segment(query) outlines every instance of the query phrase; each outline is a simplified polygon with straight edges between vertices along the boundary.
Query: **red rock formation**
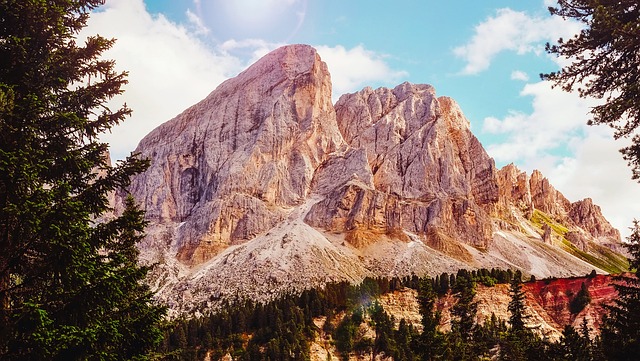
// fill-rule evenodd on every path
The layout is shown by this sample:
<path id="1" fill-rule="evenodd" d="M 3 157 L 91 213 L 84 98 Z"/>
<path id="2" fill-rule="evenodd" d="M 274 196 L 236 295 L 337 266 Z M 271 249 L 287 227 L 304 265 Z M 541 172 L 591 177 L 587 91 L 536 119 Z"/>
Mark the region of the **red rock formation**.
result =
<path id="1" fill-rule="evenodd" d="M 592 278 L 584 277 L 549 280 L 542 280 L 524 284 L 524 289 L 527 293 L 528 306 L 539 312 L 548 323 L 555 326 L 557 330 L 561 331 L 563 326 L 570 324 L 578 329 L 583 319 L 587 318 L 587 324 L 594 330 L 599 330 L 602 318 L 606 312 L 604 305 L 612 303 L 618 295 L 612 284 L 612 277 L 607 275 L 598 275 Z M 586 285 L 592 301 L 581 311 L 577 314 L 571 314 L 569 305 L 581 289 L 582 282 Z"/>

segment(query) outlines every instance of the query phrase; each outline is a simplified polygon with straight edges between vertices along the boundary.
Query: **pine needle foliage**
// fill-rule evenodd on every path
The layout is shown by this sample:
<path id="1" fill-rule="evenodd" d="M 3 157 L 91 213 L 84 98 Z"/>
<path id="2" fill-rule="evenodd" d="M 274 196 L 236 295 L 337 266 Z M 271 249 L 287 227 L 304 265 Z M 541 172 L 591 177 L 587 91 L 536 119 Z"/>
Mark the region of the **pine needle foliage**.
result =
<path id="1" fill-rule="evenodd" d="M 132 111 L 125 106 L 110 110 L 107 102 L 122 92 L 128 74 L 116 72 L 113 61 L 101 59 L 101 54 L 112 46 L 115 41 L 92 35 L 79 45 L 78 34 L 86 25 L 91 12 L 104 2 L 99 0 L 0 0 L 0 360 L 143 360 L 161 338 L 159 326 L 165 310 L 153 302 L 149 288 L 142 283 L 149 269 L 138 265 L 136 244 L 142 236 L 145 224 L 143 214 L 129 197 L 121 216 L 105 219 L 109 208 L 108 196 L 127 187 L 131 176 L 146 169 L 148 162 L 132 157 L 111 168 L 107 159 L 107 146 L 97 138 L 125 119 Z"/>
<path id="2" fill-rule="evenodd" d="M 569 39 L 559 39 L 556 45 L 547 44 L 546 50 L 550 53 L 572 61 L 559 71 L 541 75 L 543 79 L 549 80 L 566 91 L 577 90 L 581 97 L 592 97 L 605 100 L 602 104 L 595 107 L 591 110 L 592 117 L 588 124 L 606 124 L 615 129 L 615 138 L 632 138 L 632 144 L 620 150 L 632 168 L 633 179 L 640 180 L 640 135 L 637 131 L 640 121 L 640 7 L 637 0 L 559 0 L 556 7 L 549 8 L 551 14 L 581 22 L 585 27 L 581 32 Z"/>

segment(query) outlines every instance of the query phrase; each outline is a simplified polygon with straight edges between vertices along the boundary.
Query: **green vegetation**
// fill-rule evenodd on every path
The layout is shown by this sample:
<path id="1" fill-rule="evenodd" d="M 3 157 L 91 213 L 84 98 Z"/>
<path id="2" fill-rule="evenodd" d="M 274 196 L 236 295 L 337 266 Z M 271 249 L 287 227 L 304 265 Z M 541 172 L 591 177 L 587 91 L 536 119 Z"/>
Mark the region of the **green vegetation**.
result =
<path id="1" fill-rule="evenodd" d="M 541 229 L 544 225 L 548 225 L 556 235 L 560 236 L 563 249 L 574 256 L 579 258 L 609 273 L 615 274 L 628 271 L 628 262 L 626 258 L 603 246 L 590 242 L 589 247 L 592 253 L 582 251 L 566 239 L 565 236 L 570 231 L 567 227 L 552 219 L 548 214 L 536 209 L 534 211 L 530 220 L 535 226 Z"/>
<path id="2" fill-rule="evenodd" d="M 306 291 L 297 296 L 286 296 L 264 305 L 240 304 L 226 306 L 219 312 L 198 319 L 180 320 L 168 331 L 160 351 L 167 360 L 202 360 L 207 353 L 215 360 L 229 353 L 237 360 L 309 360 L 311 342 L 320 334 L 329 339 L 338 352 L 338 357 L 343 360 L 356 355 L 370 359 L 380 356 L 398 360 L 470 360 L 487 359 L 510 360 L 600 360 L 601 344 L 598 340 L 592 340 L 585 323 L 579 333 L 568 325 L 560 342 L 554 343 L 542 339 L 526 327 L 526 309 L 520 272 L 494 270 L 460 270 L 455 275 L 441 274 L 437 279 L 410 277 L 399 279 L 365 279 L 362 284 L 354 286 L 343 282 L 329 284 L 323 289 Z M 475 303 L 473 299 L 477 281 L 483 273 L 510 280 L 509 320 L 500 320 L 494 314 L 481 325 L 475 321 Z M 395 320 L 387 314 L 377 299 L 380 295 L 407 287 L 417 290 L 421 316 L 421 333 L 405 320 Z M 454 285 L 446 292 L 457 300 L 452 309 L 451 332 L 440 331 L 441 315 L 436 306 L 438 294 L 435 289 L 442 286 L 444 278 Z M 326 315 L 326 324 L 318 326 L 313 322 Z"/>
<path id="3" fill-rule="evenodd" d="M 549 215 L 539 210 L 535 209 L 534 210 L 530 221 L 539 228 L 542 228 L 544 224 L 548 225 L 555 233 L 561 236 L 565 235 L 569 232 L 568 228 L 552 219 Z"/>
<path id="4" fill-rule="evenodd" d="M 126 106 L 110 109 L 107 102 L 122 92 L 127 74 L 115 72 L 115 62 L 99 58 L 115 41 L 98 36 L 88 37 L 84 44 L 77 43 L 77 35 L 86 26 L 90 13 L 105 1 L 98 0 L 65 0 L 47 1 L 0 0 L 0 360 L 144 360 L 162 338 L 160 325 L 165 309 L 153 303 L 151 290 L 143 282 L 149 268 L 139 266 L 136 243 L 141 239 L 145 225 L 143 214 L 129 197 L 123 214 L 101 223 L 95 222 L 109 212 L 108 194 L 127 188 L 131 176 L 147 168 L 147 161 L 131 158 L 112 167 L 107 166 L 107 144 L 99 142 L 98 137 L 126 118 L 132 112 Z"/>
<path id="5" fill-rule="evenodd" d="M 564 238 L 562 240 L 563 247 L 566 251 L 575 256 L 603 270 L 612 274 L 616 274 L 628 271 L 629 267 L 628 261 L 623 257 L 604 247 L 591 243 L 589 245 L 599 257 L 581 250 Z"/>
<path id="6" fill-rule="evenodd" d="M 640 315 L 638 311 L 640 307 L 640 224 L 635 220 L 633 231 L 628 240 L 628 248 L 631 254 L 630 262 L 632 268 L 635 272 L 635 276 L 619 275 L 613 285 L 618 293 L 618 297 L 613 304 L 607 307 L 609 314 L 604 318 L 601 333 L 603 353 L 608 360 L 629 360 L 637 356 L 640 351 Z"/>
<path id="7" fill-rule="evenodd" d="M 546 50 L 550 53 L 565 59 L 567 64 L 559 71 L 542 75 L 542 79 L 549 80 L 566 91 L 576 91 L 582 97 L 604 100 L 590 110 L 592 116 L 588 124 L 607 124 L 615 130 L 614 138 L 631 138 L 631 145 L 620 150 L 632 169 L 633 179 L 640 179 L 640 135 L 636 132 L 640 122 L 640 88 L 637 83 L 640 78 L 640 59 L 638 55 L 640 47 L 640 10 L 636 0 L 607 1 L 599 0 L 559 0 L 556 7 L 550 8 L 551 14 L 582 23 L 584 29 L 570 39 L 559 39 L 557 45 L 547 44 Z"/>
<path id="8" fill-rule="evenodd" d="M 548 52 L 571 61 L 559 71 L 541 76 L 567 91 L 577 90 L 581 97 L 599 98 L 604 101 L 591 109 L 592 118 L 588 124 L 607 124 L 615 130 L 614 138 L 631 138 L 631 144 L 621 150 L 631 169 L 633 179 L 640 180 L 640 135 L 637 130 L 640 125 L 640 88 L 637 83 L 640 78 L 640 8 L 636 0 L 609 1 L 593 0 L 559 0 L 556 8 L 549 8 L 552 14 L 581 22 L 585 28 L 569 40 L 559 39 L 557 45 L 547 45 Z M 603 321 L 601 332 L 601 345 L 602 359 L 613 360 L 636 360 L 640 352 L 640 285 L 639 281 L 640 251 L 640 226 L 636 220 L 627 247 L 631 253 L 630 268 L 636 272 L 634 277 L 621 275 L 614 286 L 618 293 L 618 299 L 609 308 L 609 314 Z"/>
<path id="9" fill-rule="evenodd" d="M 573 314 L 577 314 L 583 310 L 591 301 L 591 297 L 589 292 L 584 282 L 581 285 L 581 289 L 571 301 L 569 305 L 570 311 Z"/>

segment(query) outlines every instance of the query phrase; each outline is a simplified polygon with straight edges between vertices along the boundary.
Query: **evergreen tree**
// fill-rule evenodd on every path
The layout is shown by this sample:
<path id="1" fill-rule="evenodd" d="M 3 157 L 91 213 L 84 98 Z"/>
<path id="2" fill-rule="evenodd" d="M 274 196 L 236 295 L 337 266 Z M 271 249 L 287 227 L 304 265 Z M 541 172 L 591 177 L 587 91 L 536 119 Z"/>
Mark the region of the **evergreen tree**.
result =
<path id="1" fill-rule="evenodd" d="M 635 276 L 620 275 L 616 277 L 614 287 L 618 293 L 618 297 L 612 305 L 606 307 L 610 313 L 604 317 L 601 332 L 602 351 L 608 360 L 634 360 L 640 353 L 640 312 L 640 282 L 639 278 L 640 274 L 640 224 L 634 220 L 634 227 L 626 245 L 631 254 L 630 263 L 631 269 L 635 270 Z"/>
<path id="2" fill-rule="evenodd" d="M 420 310 L 423 329 L 422 333 L 417 337 L 413 343 L 413 348 L 419 359 L 424 361 L 437 359 L 442 352 L 443 343 L 444 339 L 442 334 L 438 329 L 441 317 L 440 312 L 435 309 L 435 304 L 437 296 L 433 288 L 433 284 L 431 278 L 424 278 L 420 280 L 418 292 L 418 299 Z"/>
<path id="3" fill-rule="evenodd" d="M 476 330 L 476 324 L 475 319 L 477 312 L 477 302 L 474 301 L 475 293 L 475 283 L 470 272 L 461 269 L 456 276 L 456 282 L 453 288 L 454 293 L 457 299 L 457 303 L 452 308 L 451 312 L 452 316 L 451 327 L 451 331 L 448 335 L 447 339 L 451 352 L 445 355 L 445 359 L 464 360 L 469 360 L 474 359 L 475 353 L 475 343 L 473 336 Z"/>
<path id="4" fill-rule="evenodd" d="M 0 326 L 0 359 L 13 360 L 140 359 L 159 342 L 161 334 L 158 327 L 165 310 L 153 304 L 148 288 L 141 283 L 149 269 L 137 265 L 136 242 L 140 239 L 144 226 L 142 214 L 129 198 L 124 214 L 104 223 L 95 222 L 109 210 L 107 194 L 127 187 L 131 176 L 144 170 L 148 163 L 131 157 L 114 167 L 109 167 L 106 159 L 107 145 L 98 141 L 98 136 L 123 120 L 131 111 L 125 106 L 112 112 L 105 103 L 121 92 L 127 74 L 114 72 L 114 62 L 98 57 L 114 43 L 99 36 L 89 37 L 82 47 L 76 43 L 76 35 L 85 26 L 91 11 L 104 2 L 100 0 L 67 0 L 43 1 L 0 0 Z"/>
<path id="5" fill-rule="evenodd" d="M 449 291 L 450 287 L 449 281 L 450 281 L 449 275 L 445 272 L 440 277 L 438 290 L 438 294 L 444 295 L 445 294 Z"/>
<path id="6" fill-rule="evenodd" d="M 456 283 L 453 289 L 458 302 L 452 307 L 452 314 L 455 318 L 452 322 L 452 332 L 458 332 L 465 342 L 471 338 L 475 324 L 475 319 L 477 311 L 477 302 L 473 301 L 476 292 L 475 289 L 475 283 L 472 279 L 470 274 L 465 270 L 461 270 L 456 277 Z"/>
<path id="7" fill-rule="evenodd" d="M 591 297 L 586 284 L 582 282 L 580 291 L 576 295 L 574 299 L 570 303 L 570 312 L 573 314 L 577 314 L 583 310 L 591 301 Z"/>
<path id="8" fill-rule="evenodd" d="M 580 96 L 604 99 L 604 103 L 593 108 L 591 112 L 592 117 L 588 124 L 607 124 L 615 129 L 615 138 L 632 137 L 632 145 L 621 150 L 632 168 L 634 179 L 640 179 L 640 136 L 635 132 L 640 123 L 640 89 L 638 85 L 640 76 L 640 10 L 637 0 L 608 1 L 602 0 L 559 0 L 556 8 L 550 8 L 551 14 L 576 20 L 583 23 L 586 28 L 569 40 L 559 39 L 557 46 L 547 44 L 547 51 L 572 62 L 559 71 L 544 75 L 544 79 L 550 80 L 566 91 L 577 90 Z"/>
<path id="9" fill-rule="evenodd" d="M 370 308 L 370 315 L 372 324 L 376 334 L 373 347 L 373 354 L 374 358 L 378 353 L 383 353 L 387 355 L 393 355 L 396 350 L 393 335 L 394 322 L 384 310 L 384 309 L 376 300 Z"/>
<path id="10" fill-rule="evenodd" d="M 397 331 L 394 334 L 396 349 L 393 355 L 393 359 L 397 361 L 412 361 L 417 359 L 413 350 L 411 346 L 412 345 L 412 341 L 416 336 L 415 332 L 410 324 L 408 324 L 404 318 L 400 320 Z"/>
<path id="11" fill-rule="evenodd" d="M 355 338 L 358 327 L 361 322 L 361 318 L 357 317 L 356 315 L 352 315 L 352 317 L 347 316 L 340 322 L 335 331 L 334 338 L 337 350 L 339 351 L 342 359 L 347 360 L 349 359 L 349 354 L 354 350 L 355 346 Z"/>
<path id="12" fill-rule="evenodd" d="M 522 289 L 522 283 L 520 275 L 516 272 L 516 276 L 512 278 L 509 291 L 511 299 L 508 306 L 508 310 L 510 313 L 509 323 L 511 327 L 511 332 L 516 333 L 522 333 L 526 330 L 525 325 L 526 317 L 524 313 L 525 307 L 524 301 L 525 297 L 524 291 Z"/>
<path id="13" fill-rule="evenodd" d="M 578 333 L 571 325 L 567 325 L 564 329 L 559 344 L 560 351 L 558 355 L 556 355 L 556 359 L 570 361 L 589 361 L 593 360 L 591 353 L 590 343 L 589 339 Z"/>
<path id="14" fill-rule="evenodd" d="M 515 271 L 510 278 L 510 292 L 511 299 L 508 306 L 510 314 L 509 322 L 510 328 L 501 343 L 501 360 L 530 360 L 532 349 L 536 347 L 538 341 L 531 331 L 525 327 L 525 323 L 526 317 L 524 313 L 525 307 L 524 301 L 525 295 L 522 289 L 521 271 Z"/>

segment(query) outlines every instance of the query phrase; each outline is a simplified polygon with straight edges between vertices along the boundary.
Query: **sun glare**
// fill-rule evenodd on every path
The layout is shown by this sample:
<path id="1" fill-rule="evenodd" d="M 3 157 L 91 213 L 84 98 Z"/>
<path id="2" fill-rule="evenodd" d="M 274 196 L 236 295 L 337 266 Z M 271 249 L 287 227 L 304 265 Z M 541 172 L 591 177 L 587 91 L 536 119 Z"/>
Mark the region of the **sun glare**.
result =
<path id="1" fill-rule="evenodd" d="M 201 0 L 198 11 L 199 15 L 214 31 L 214 35 L 222 40 L 234 39 L 238 40 L 242 39 L 259 38 L 279 42 L 286 42 L 293 37 L 303 22 L 306 10 L 306 0 Z"/>

